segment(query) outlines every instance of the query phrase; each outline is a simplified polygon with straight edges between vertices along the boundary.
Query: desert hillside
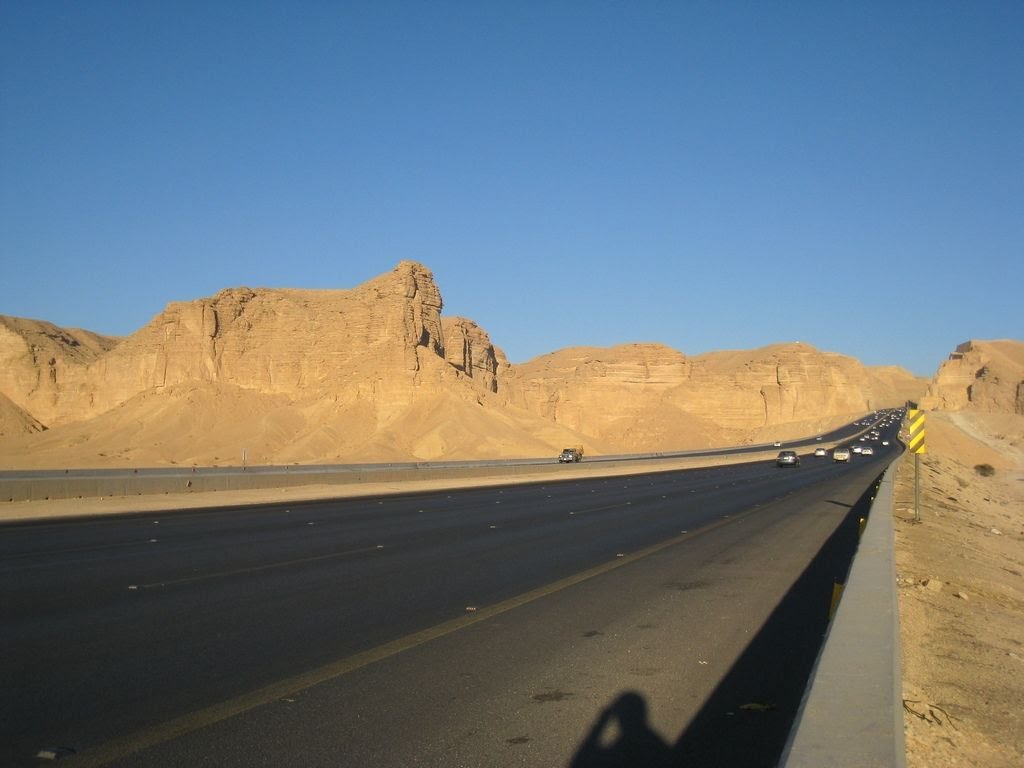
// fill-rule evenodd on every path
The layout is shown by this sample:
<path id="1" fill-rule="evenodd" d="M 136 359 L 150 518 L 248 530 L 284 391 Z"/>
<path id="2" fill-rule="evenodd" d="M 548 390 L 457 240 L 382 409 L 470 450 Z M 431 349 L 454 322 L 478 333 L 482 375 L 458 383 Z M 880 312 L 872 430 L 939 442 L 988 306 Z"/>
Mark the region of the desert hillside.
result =
<path id="1" fill-rule="evenodd" d="M 692 356 L 655 343 L 559 350 L 513 366 L 483 328 L 470 319 L 442 316 L 442 296 L 429 268 L 404 260 L 389 272 L 347 291 L 231 288 L 195 301 L 172 303 L 136 333 L 120 340 L 36 321 L 0 316 L 0 463 L 9 468 L 198 465 L 306 463 L 452 460 L 546 456 L 569 444 L 582 444 L 591 455 L 679 450 L 807 435 L 861 414 L 922 395 L 927 383 L 898 368 L 867 368 L 855 359 L 797 343 Z"/>
<path id="2" fill-rule="evenodd" d="M 1024 563 L 1021 546 L 1024 535 L 1024 448 L 1020 441 L 1024 416 L 1002 413 L 1009 423 L 987 419 L 992 414 L 974 408 L 930 412 L 927 416 L 928 451 L 921 456 L 920 523 L 915 518 L 915 456 L 908 453 L 899 461 L 895 493 L 897 582 L 899 589 L 905 731 L 908 768 L 941 768 L 966 765 L 989 768 L 1024 764 L 1024 741 L 1020 703 L 1024 698 L 1024 651 L 1020 637 L 1021 614 L 1024 609 Z"/>

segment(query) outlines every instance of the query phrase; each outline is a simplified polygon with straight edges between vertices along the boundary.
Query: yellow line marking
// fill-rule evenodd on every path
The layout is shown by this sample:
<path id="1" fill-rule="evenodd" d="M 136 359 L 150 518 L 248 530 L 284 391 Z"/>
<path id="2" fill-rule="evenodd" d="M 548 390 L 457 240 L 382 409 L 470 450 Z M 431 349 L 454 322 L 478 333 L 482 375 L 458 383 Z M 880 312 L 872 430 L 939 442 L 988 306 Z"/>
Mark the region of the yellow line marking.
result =
<path id="1" fill-rule="evenodd" d="M 293 696 L 304 690 L 330 681 L 347 674 L 563 590 L 744 518 L 762 509 L 758 508 L 711 523 L 701 529 L 683 534 L 615 559 L 494 605 L 480 608 L 476 611 L 297 675 L 270 684 L 233 698 L 143 729 L 84 751 L 69 760 L 69 766 L 99 767 L 279 700 Z"/>
<path id="2" fill-rule="evenodd" d="M 322 555 L 277 562 L 227 571 L 217 572 L 138 585 L 143 589 L 192 583 L 234 575 L 255 573 L 287 566 L 314 562 L 344 557 L 382 549 L 382 546 L 375 546 Z"/>
<path id="3" fill-rule="evenodd" d="M 596 507 L 588 507 L 578 510 L 571 510 L 572 514 L 577 515 L 585 514 L 622 508 L 629 506 L 628 502 Z"/>

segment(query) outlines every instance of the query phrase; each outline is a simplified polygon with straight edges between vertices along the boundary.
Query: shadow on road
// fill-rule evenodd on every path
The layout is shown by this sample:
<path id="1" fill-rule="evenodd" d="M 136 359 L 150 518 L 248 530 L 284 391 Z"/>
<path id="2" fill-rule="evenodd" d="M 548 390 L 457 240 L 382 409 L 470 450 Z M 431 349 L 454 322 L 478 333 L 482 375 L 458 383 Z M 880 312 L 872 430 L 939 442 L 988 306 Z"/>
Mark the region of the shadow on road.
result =
<path id="1" fill-rule="evenodd" d="M 619 696 L 612 705 L 603 711 L 574 757 L 570 768 L 596 768 L 600 766 L 643 766 L 647 768 L 669 768 L 672 764 L 670 747 L 648 726 L 646 703 L 642 696 L 634 692 L 627 692 Z"/>
<path id="2" fill-rule="evenodd" d="M 724 766 L 731 768 L 773 768 L 780 759 L 827 629 L 834 582 L 845 582 L 858 543 L 859 519 L 867 516 L 879 480 L 874 482 L 847 513 L 691 722 L 685 728 L 674 745 L 667 745 L 647 724 L 645 699 L 636 692 L 623 693 L 598 717 L 570 764 L 571 768 L 706 768 Z"/>

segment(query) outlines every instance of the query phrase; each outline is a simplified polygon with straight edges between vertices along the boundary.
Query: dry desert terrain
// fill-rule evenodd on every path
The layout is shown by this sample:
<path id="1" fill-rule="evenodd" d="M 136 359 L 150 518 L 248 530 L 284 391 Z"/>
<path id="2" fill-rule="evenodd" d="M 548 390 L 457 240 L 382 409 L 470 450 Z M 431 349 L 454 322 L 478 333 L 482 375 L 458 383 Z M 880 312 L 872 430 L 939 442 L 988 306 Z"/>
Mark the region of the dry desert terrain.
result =
<path id="1" fill-rule="evenodd" d="M 1020 449 L 1024 417 L 959 411 L 927 413 L 927 452 L 921 457 L 920 522 L 916 521 L 914 498 L 915 457 L 905 453 L 899 463 L 894 500 L 896 520 L 896 561 L 899 590 L 907 759 L 908 768 L 943 768 L 947 766 L 1002 768 L 1024 765 L 1024 490 L 1024 452 Z"/>

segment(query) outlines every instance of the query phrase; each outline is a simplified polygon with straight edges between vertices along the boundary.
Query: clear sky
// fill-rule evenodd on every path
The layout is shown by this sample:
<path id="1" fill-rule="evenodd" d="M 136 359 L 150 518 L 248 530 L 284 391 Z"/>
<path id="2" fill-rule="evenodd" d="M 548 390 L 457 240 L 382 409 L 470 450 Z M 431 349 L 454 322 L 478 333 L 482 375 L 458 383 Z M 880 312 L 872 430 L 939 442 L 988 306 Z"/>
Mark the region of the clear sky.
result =
<path id="1" fill-rule="evenodd" d="M 351 288 L 412 258 L 433 270 L 449 315 L 470 317 L 517 363 L 568 346 L 659 341 L 688 355 L 798 340 L 875 365 L 897 364 L 928 377 L 962 340 L 1024 337 L 1024 1 L 898 2 L 543 1 L 103 2 L 4 0 L 0 10 L 0 312 L 116 335 L 134 333 L 172 301 L 198 299 L 228 287 Z"/>

